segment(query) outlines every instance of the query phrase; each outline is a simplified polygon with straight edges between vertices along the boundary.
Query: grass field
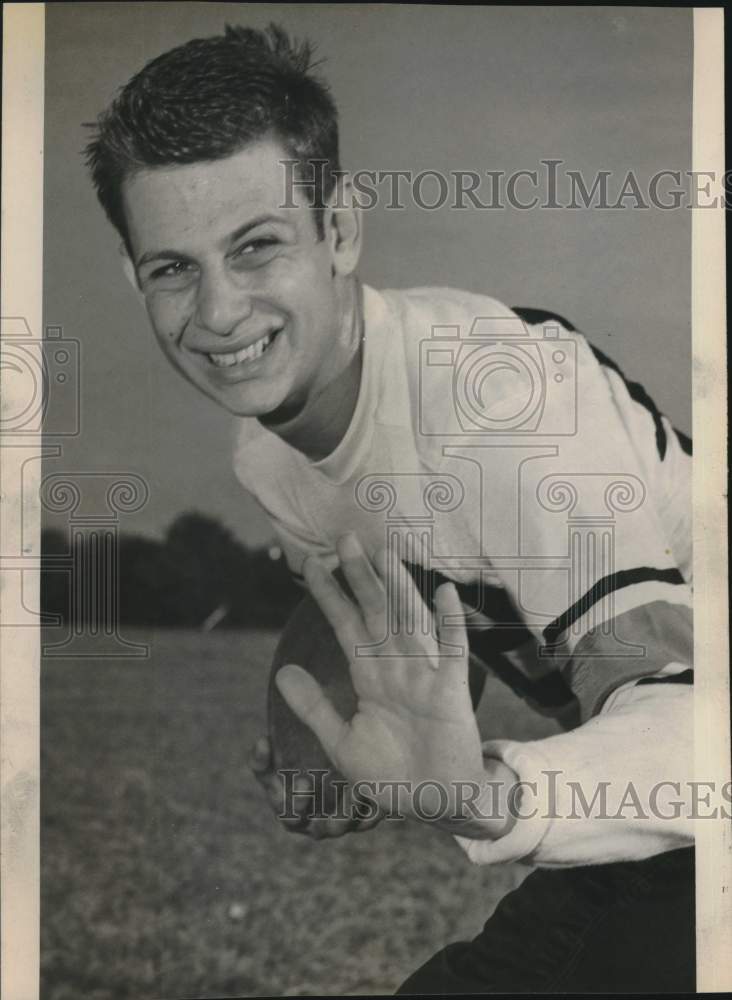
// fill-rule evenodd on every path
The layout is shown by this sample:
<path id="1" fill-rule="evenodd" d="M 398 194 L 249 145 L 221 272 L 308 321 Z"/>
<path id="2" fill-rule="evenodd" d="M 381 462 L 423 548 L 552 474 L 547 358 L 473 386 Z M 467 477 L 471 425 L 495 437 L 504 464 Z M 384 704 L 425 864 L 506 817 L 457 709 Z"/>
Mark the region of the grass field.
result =
<path id="1" fill-rule="evenodd" d="M 276 637 L 268 633 L 169 631 L 130 637 L 152 644 L 149 660 L 51 661 L 44 664 L 42 688 L 42 1000 L 99 1000 L 243 996 L 376 994 L 392 992 L 411 971 L 447 942 L 476 934 L 504 893 L 519 883 L 526 870 L 517 866 L 473 867 L 448 835 L 410 823 L 386 823 L 367 833 L 316 843 L 279 829 L 246 765 L 249 747 L 263 729 L 267 672 Z M 496 681 L 489 680 L 481 707 L 481 729 L 488 735 L 530 738 L 556 731 L 555 725 L 534 716 Z"/>

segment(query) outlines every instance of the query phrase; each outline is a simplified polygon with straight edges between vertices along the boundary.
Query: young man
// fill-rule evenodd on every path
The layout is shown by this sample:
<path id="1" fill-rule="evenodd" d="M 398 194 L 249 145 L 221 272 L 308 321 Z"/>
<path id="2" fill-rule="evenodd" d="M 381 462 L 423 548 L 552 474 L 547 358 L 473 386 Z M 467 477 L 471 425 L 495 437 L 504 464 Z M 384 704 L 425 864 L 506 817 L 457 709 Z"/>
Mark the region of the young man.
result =
<path id="1" fill-rule="evenodd" d="M 348 180 L 339 169 L 337 115 L 326 86 L 311 73 L 308 46 L 294 47 L 282 31 L 238 29 L 164 53 L 133 78 L 99 121 L 88 159 L 101 204 L 122 238 L 125 270 L 142 297 L 158 342 L 175 368 L 212 400 L 243 419 L 235 455 L 236 472 L 269 514 L 294 573 L 303 576 L 333 625 L 350 660 L 360 708 L 350 725 L 339 718 L 304 672 L 289 666 L 278 676 L 281 690 L 350 780 L 432 782 L 452 791 L 464 780 L 481 791 L 475 809 L 461 808 L 453 794 L 442 821 L 476 864 L 529 860 L 538 868 L 498 909 L 476 941 L 449 946 L 402 986 L 406 993 L 694 989 L 692 826 L 687 792 L 693 760 L 691 737 L 690 447 L 638 387 L 560 318 L 507 307 L 489 298 L 447 289 L 376 292 L 356 280 L 362 228 Z M 467 689 L 467 635 L 481 659 L 541 697 L 565 683 L 577 700 L 581 722 L 572 732 L 529 743 L 480 743 Z M 281 784 L 262 740 L 253 767 L 276 807 L 281 805 Z M 346 832 L 354 824 L 336 819 L 295 828 L 317 836 Z M 354 599 L 346 599 L 329 571 L 341 565 Z M 434 609 L 440 644 L 411 576 Z M 507 808 L 517 782 L 523 789 L 519 810 Z M 355 647 L 372 645 L 376 656 L 358 656 Z"/>

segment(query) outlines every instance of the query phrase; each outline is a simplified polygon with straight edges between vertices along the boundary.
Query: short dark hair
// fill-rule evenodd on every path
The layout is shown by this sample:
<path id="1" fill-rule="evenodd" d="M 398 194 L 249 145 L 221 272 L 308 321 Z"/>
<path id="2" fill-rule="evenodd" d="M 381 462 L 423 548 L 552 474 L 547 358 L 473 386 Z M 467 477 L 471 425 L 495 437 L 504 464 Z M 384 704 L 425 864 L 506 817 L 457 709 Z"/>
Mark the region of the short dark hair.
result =
<path id="1" fill-rule="evenodd" d="M 311 164 L 306 178 L 313 179 L 311 198 L 319 238 L 323 237 L 323 205 L 332 191 L 339 169 L 337 110 L 326 83 L 313 72 L 312 47 L 308 42 L 295 43 L 282 28 L 272 23 L 264 30 L 227 25 L 222 35 L 192 40 L 152 60 L 123 87 L 116 98 L 91 126 L 95 135 L 84 150 L 100 204 L 130 250 L 122 193 L 123 180 L 141 168 L 220 160 L 237 152 L 247 143 L 271 135 L 279 139 L 290 157 L 298 160 L 301 179 L 306 165 Z"/>

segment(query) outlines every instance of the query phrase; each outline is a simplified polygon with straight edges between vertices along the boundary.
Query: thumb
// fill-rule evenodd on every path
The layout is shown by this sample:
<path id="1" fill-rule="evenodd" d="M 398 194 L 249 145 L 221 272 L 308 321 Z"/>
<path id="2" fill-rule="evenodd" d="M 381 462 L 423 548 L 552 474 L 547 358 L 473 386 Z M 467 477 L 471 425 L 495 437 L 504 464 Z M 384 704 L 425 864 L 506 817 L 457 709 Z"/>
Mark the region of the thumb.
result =
<path id="1" fill-rule="evenodd" d="M 294 664 L 286 664 L 276 674 L 275 681 L 280 692 L 290 708 L 300 720 L 310 728 L 318 738 L 329 757 L 334 760 L 336 749 L 348 727 L 348 723 L 339 715 L 317 681 L 304 669 Z"/>

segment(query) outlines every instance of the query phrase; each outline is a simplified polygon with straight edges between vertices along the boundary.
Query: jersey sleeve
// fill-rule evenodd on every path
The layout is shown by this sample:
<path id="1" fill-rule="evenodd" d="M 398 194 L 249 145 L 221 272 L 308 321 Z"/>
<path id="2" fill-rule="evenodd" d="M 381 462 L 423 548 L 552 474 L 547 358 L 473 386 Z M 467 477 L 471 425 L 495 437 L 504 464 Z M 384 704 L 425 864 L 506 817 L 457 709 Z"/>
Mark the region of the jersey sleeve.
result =
<path id="1" fill-rule="evenodd" d="M 641 384 L 626 378 L 619 366 L 595 346 L 589 347 L 609 386 L 613 401 L 629 440 L 633 442 L 646 479 L 654 485 L 654 502 L 665 535 L 679 569 L 687 582 L 692 582 L 692 535 L 691 512 L 692 441 L 687 435 L 673 427 L 668 418 L 660 412 L 652 399 Z"/>
<path id="2" fill-rule="evenodd" d="M 564 329 L 554 344 L 543 343 L 541 331 L 530 330 L 544 369 L 542 412 L 531 433 L 489 437 L 464 444 L 482 464 L 483 538 L 485 553 L 539 643 L 541 658 L 559 668 L 578 700 L 583 721 L 595 716 L 612 692 L 629 681 L 656 674 L 672 663 L 692 666 L 690 475 L 690 443 L 661 415 L 641 387 L 626 380 L 616 366 L 575 331 Z"/>
<path id="3" fill-rule="evenodd" d="M 495 840 L 456 838 L 471 860 L 479 865 L 519 860 L 536 866 L 559 867 L 639 860 L 670 850 L 692 846 L 698 813 L 695 809 L 692 692 L 678 671 L 647 687 L 642 680 L 615 693 L 600 714 L 573 731 L 531 742 L 494 741 L 484 744 L 484 756 L 501 759 L 514 770 L 522 791 L 514 825 L 508 834 Z"/>

